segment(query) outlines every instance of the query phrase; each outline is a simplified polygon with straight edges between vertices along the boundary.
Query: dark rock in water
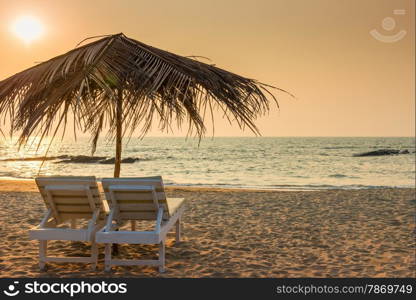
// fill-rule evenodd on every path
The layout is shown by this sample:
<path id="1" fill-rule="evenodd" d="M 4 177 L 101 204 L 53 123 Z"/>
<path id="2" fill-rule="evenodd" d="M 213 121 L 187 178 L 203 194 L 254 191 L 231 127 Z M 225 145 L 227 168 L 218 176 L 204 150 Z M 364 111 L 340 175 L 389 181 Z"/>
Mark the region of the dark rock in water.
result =
<path id="1" fill-rule="evenodd" d="M 92 156 L 78 155 L 76 156 L 66 156 L 66 159 L 58 161 L 58 162 L 55 163 L 96 163 L 102 160 L 106 159 L 106 157 L 98 156 Z M 63 158 L 65 158 L 64 156 L 63 154 Z"/>
<path id="2" fill-rule="evenodd" d="M 352 155 L 355 157 L 375 156 L 392 155 L 400 154 L 404 154 L 409 153 L 408 150 L 402 150 L 402 151 L 394 149 L 381 149 L 379 150 L 373 151 L 356 154 Z M 406 151 L 408 152 L 403 152 Z"/>
<path id="3" fill-rule="evenodd" d="M 135 158 L 129 157 L 124 159 L 123 160 L 122 158 L 121 163 L 133 163 L 140 160 L 138 159 L 140 158 Z"/>
<path id="4" fill-rule="evenodd" d="M 133 163 L 140 160 L 138 159 L 140 158 L 136 158 L 128 157 L 129 158 L 125 158 L 121 160 L 121 163 Z M 115 158 L 108 158 L 110 159 L 106 159 L 99 162 L 101 164 L 114 164 L 115 162 Z"/>
<path id="5" fill-rule="evenodd" d="M 114 164 L 115 162 L 115 158 L 109 158 L 111 159 L 105 159 L 98 162 L 101 164 Z"/>
<path id="6" fill-rule="evenodd" d="M 40 161 L 59 160 L 54 163 L 92 163 L 111 164 L 115 164 L 115 158 L 108 158 L 104 156 L 97 156 L 75 155 L 76 156 L 68 155 L 59 155 L 61 156 L 45 157 L 44 156 L 38 157 L 14 158 L 1 159 L 0 161 Z M 140 158 L 128 157 L 121 160 L 121 163 L 133 163 L 140 160 L 138 159 Z"/>

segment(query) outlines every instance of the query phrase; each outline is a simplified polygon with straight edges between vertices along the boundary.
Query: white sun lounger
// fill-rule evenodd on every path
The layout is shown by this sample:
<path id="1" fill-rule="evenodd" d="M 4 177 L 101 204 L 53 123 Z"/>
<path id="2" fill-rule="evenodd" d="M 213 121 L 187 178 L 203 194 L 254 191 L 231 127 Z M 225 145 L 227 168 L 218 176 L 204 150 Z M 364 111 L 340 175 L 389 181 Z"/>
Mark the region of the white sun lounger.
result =
<path id="1" fill-rule="evenodd" d="M 166 198 L 162 178 L 158 176 L 156 177 L 134 178 L 107 178 L 102 180 L 103 188 L 107 198 L 111 207 L 110 213 L 105 227 L 96 233 L 96 243 L 105 243 L 105 270 L 109 271 L 112 265 L 144 265 L 159 266 L 159 272 L 164 272 L 165 264 L 165 241 L 167 233 L 176 225 L 176 242 L 180 242 L 180 225 L 181 217 L 184 211 L 184 198 Z M 129 260 L 113 259 L 111 253 L 112 244 L 121 244 L 119 243 L 136 244 L 159 244 L 159 256 L 158 260 Z M 153 231 L 135 231 L 135 220 L 155 220 L 155 226 Z M 132 231 L 118 231 L 119 227 L 123 221 L 128 221 L 129 219 L 132 223 Z"/>
<path id="2" fill-rule="evenodd" d="M 29 231 L 29 238 L 39 240 L 39 264 L 42 271 L 45 267 L 47 262 L 75 262 L 92 263 L 93 269 L 95 269 L 97 264 L 98 252 L 97 246 L 95 242 L 95 233 L 105 225 L 105 218 L 108 211 L 108 205 L 101 199 L 95 177 L 37 177 L 36 182 L 43 199 L 48 209 L 43 219 L 39 225 Z M 51 240 L 80 241 L 92 242 L 90 257 L 53 257 L 47 256 L 47 242 Z M 76 221 L 80 219 L 88 222 L 87 228 L 76 228 Z"/>

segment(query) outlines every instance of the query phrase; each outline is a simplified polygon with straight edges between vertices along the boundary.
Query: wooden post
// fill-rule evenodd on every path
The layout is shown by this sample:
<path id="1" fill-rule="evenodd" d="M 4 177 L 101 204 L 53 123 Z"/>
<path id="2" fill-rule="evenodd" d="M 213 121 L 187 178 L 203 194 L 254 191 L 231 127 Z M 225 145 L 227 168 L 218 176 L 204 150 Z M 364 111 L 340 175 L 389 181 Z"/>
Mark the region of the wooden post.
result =
<path id="1" fill-rule="evenodd" d="M 118 89 L 116 108 L 116 151 L 115 158 L 114 177 L 116 178 L 120 177 L 121 154 L 122 150 L 122 104 L 123 92 L 121 88 Z"/>

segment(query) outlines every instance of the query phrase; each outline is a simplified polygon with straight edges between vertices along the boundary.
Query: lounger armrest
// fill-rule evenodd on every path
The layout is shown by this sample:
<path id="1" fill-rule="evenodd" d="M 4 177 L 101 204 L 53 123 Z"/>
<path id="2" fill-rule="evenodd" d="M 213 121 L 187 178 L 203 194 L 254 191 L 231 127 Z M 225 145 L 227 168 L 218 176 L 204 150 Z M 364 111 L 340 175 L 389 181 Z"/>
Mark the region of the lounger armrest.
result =
<path id="1" fill-rule="evenodd" d="M 112 230 L 112 223 L 114 215 L 114 209 L 113 207 L 110 211 L 109 215 L 107 219 L 106 226 L 104 228 L 104 232 L 108 232 Z"/>
<path id="2" fill-rule="evenodd" d="M 90 221 L 88 223 L 88 232 L 92 232 L 97 221 L 98 217 L 100 213 L 100 209 L 99 208 L 95 210 Z"/>
<path id="3" fill-rule="evenodd" d="M 45 228 L 45 226 L 48 222 L 52 215 L 52 210 L 49 208 L 39 225 L 39 228 Z"/>
<path id="4" fill-rule="evenodd" d="M 157 216 L 156 223 L 155 231 L 158 232 L 160 231 L 162 221 L 163 217 L 163 211 L 164 211 L 163 207 L 159 207 Z"/>

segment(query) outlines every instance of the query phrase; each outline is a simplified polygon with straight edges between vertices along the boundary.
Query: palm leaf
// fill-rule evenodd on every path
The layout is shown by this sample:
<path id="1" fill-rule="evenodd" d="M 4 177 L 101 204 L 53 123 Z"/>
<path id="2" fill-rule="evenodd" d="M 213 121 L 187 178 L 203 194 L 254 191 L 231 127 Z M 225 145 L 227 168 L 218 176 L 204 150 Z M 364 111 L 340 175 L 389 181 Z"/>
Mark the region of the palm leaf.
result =
<path id="1" fill-rule="evenodd" d="M 131 135 L 138 128 L 143 136 L 150 130 L 155 117 L 161 130 L 170 130 L 175 121 L 178 128 L 187 123 L 189 135 L 194 133 L 201 138 L 206 131 L 205 124 L 206 111 L 212 116 L 215 109 L 223 111 L 224 117 L 231 121 L 235 121 L 241 128 L 247 127 L 255 133 L 260 134 L 254 122 L 256 118 L 269 110 L 269 99 L 276 100 L 269 90 L 276 88 L 198 61 L 155 48 L 127 37 L 122 34 L 108 36 L 80 47 L 16 74 L 0 82 L 0 117 L 5 121 L 10 120 L 12 132 L 20 132 L 19 144 L 24 145 L 32 135 L 40 135 L 39 144 L 46 135 L 56 136 L 59 128 L 65 130 L 69 116 L 73 116 L 75 126 L 85 132 L 90 132 L 92 137 L 92 149 L 95 151 L 97 141 L 103 129 L 108 128 L 108 138 L 114 139 L 116 135 L 117 121 L 116 107 L 118 91 L 122 91 L 122 121 L 124 125 L 124 134 Z"/>

